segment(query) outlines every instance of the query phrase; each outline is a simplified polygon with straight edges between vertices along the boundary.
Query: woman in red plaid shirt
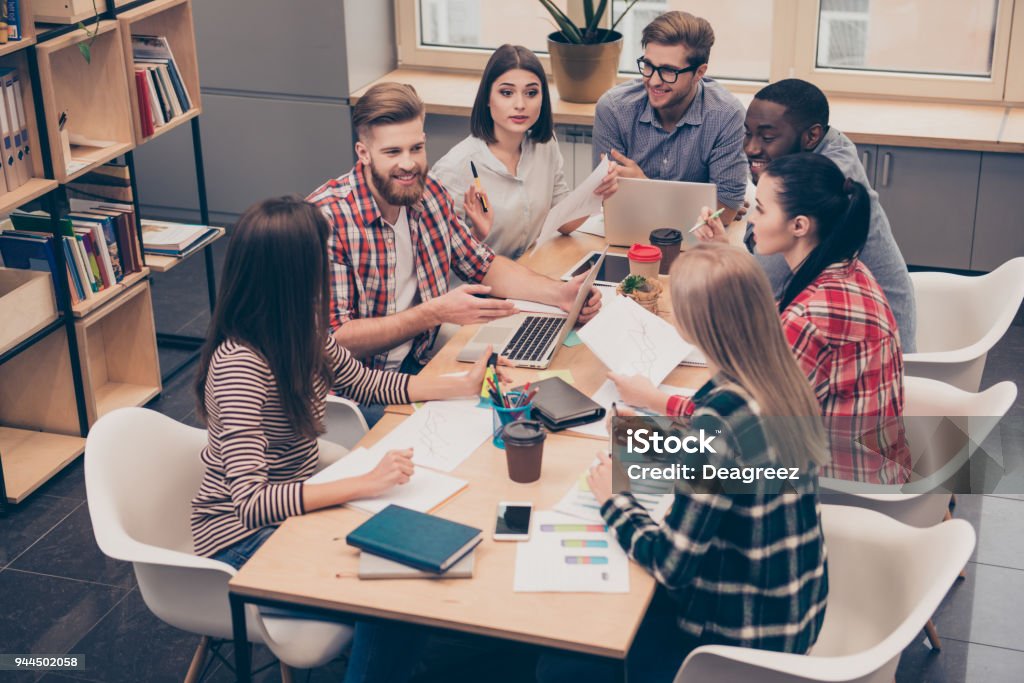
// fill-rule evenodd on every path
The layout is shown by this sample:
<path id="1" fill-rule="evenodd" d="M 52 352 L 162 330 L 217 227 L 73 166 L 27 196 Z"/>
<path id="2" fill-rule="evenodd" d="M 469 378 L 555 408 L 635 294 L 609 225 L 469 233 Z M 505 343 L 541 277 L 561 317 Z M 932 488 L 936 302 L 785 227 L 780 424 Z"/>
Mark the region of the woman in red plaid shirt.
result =
<path id="1" fill-rule="evenodd" d="M 877 483 L 902 483 L 908 480 L 910 460 L 900 420 L 903 410 L 903 360 L 896 321 L 885 295 L 868 268 L 857 257 L 868 235 L 870 204 L 865 186 L 845 178 L 834 162 L 820 154 L 800 153 L 776 159 L 763 172 L 757 186 L 756 202 L 749 216 L 758 254 L 782 254 L 793 273 L 778 303 L 784 332 L 821 405 L 832 452 L 832 462 L 822 470 L 822 476 Z M 670 414 L 685 413 L 688 402 L 685 398 L 668 396 L 640 378 L 613 377 L 624 400 Z M 702 239 L 726 240 L 724 226 L 705 209 L 703 217 L 708 220 Z"/>

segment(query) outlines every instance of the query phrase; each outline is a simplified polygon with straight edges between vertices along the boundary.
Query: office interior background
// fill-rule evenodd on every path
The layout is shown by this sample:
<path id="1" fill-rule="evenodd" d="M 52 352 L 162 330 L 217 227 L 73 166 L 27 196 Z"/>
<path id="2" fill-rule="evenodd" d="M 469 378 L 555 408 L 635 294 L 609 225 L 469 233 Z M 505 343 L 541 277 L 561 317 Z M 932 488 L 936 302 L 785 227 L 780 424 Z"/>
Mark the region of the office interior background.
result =
<path id="1" fill-rule="evenodd" d="M 625 37 L 620 76 L 632 78 L 642 27 L 667 9 L 682 9 L 707 18 L 717 32 L 708 72 L 743 99 L 770 81 L 793 76 L 816 82 L 838 106 L 835 124 L 854 139 L 911 268 L 979 274 L 1024 253 L 1024 223 L 1017 198 L 1024 183 L 1024 0 L 1007 0 L 641 0 L 618 26 Z M 302 0 L 285 4 L 268 0 L 193 0 L 203 107 L 203 144 L 212 224 L 229 226 L 247 206 L 264 197 L 310 191 L 354 165 L 350 97 L 395 69 L 479 73 L 491 49 L 509 41 L 543 53 L 551 26 L 535 0 Z M 0 672 L 0 680 L 180 681 L 199 638 L 161 624 L 144 606 L 130 565 L 103 557 L 92 538 L 80 459 L 0 519 L 0 652 L 84 653 L 88 670 L 40 675 Z M 923 635 L 905 650 L 896 681 L 1020 681 L 1024 675 L 1024 472 L 1009 472 L 1002 490 L 990 495 L 959 495 L 953 514 L 972 523 L 980 538 L 964 579 L 953 587 L 934 619 L 944 648 L 933 653 Z M 189 130 L 182 126 L 136 150 L 139 202 L 146 217 L 190 221 L 199 219 Z M 202 336 L 209 318 L 201 259 L 194 259 L 152 281 L 157 330 Z M 420 680 L 522 680 L 529 667 L 516 667 L 517 652 L 482 655 L 453 649 L 448 660 L 434 662 Z M 1009 379 L 1024 388 L 1024 315 L 1020 315 L 989 356 L 981 388 Z M 149 407 L 197 427 L 190 369 L 170 380 Z M 588 126 L 563 124 L 556 128 L 571 185 L 592 170 Z M 427 113 L 427 159 L 435 161 L 468 133 L 467 117 Z M 929 136 L 920 146 L 878 144 L 871 139 L 895 131 Z M 311 673 L 311 681 L 341 680 L 343 659 Z M 228 665 L 217 663 L 208 680 L 233 680 Z M 161 348 L 161 365 L 175 363 L 184 352 Z M 1020 426 L 1024 403 L 1020 397 L 1009 413 Z M 257 676 L 260 681 L 280 680 L 273 666 Z M 1002 446 L 1024 450 L 1017 432 Z M 213 246 L 219 269 L 227 239 Z M 257 664 L 271 662 L 269 652 L 257 649 Z M 610 2 L 613 20 L 628 3 Z M 983 139 L 992 117 L 992 140 Z M 573 1 L 556 3 L 573 12 Z"/>

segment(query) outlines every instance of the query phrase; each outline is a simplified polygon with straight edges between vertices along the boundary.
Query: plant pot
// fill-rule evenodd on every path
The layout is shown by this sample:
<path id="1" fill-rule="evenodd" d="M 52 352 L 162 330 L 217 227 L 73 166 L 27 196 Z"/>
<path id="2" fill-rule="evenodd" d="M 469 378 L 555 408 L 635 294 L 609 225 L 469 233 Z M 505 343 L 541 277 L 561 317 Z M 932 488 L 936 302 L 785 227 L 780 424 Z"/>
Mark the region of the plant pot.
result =
<path id="1" fill-rule="evenodd" d="M 602 37 L 606 42 L 591 44 L 577 44 L 566 42 L 560 31 L 548 35 L 548 46 L 555 85 L 562 101 L 578 103 L 594 103 L 605 92 L 615 85 L 619 60 L 623 44 L 622 35 L 616 31 L 602 30 Z"/>
<path id="2" fill-rule="evenodd" d="M 639 291 L 635 290 L 629 294 L 625 294 L 622 290 L 621 282 L 616 289 L 617 294 L 631 298 L 644 308 L 656 315 L 658 314 L 658 300 L 663 290 L 663 284 L 658 280 L 648 279 L 648 284 L 651 291 Z"/>

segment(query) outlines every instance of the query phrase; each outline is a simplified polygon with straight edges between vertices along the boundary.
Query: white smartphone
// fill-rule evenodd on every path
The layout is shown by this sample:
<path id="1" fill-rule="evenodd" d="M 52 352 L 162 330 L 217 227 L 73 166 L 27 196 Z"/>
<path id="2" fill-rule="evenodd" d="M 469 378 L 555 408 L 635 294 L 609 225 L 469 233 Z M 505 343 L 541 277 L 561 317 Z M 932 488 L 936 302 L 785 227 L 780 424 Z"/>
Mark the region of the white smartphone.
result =
<path id="1" fill-rule="evenodd" d="M 493 537 L 495 541 L 513 541 L 528 540 L 530 535 L 531 521 L 533 505 L 531 502 L 513 502 L 501 501 L 497 507 L 495 530 Z"/>

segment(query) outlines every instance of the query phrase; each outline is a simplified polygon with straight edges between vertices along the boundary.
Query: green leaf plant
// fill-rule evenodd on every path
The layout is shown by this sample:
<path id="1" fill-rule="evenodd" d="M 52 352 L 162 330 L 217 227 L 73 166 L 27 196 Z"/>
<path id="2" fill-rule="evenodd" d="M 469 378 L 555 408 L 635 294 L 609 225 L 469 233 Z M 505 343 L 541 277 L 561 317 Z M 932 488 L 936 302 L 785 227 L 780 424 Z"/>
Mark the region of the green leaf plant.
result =
<path id="1" fill-rule="evenodd" d="M 582 26 L 577 26 L 562 9 L 557 6 L 553 0 L 539 0 L 543 7 L 548 11 L 566 42 L 577 44 L 595 44 L 608 41 L 608 33 L 599 27 L 608 5 L 608 0 L 600 0 L 595 9 L 593 0 L 583 0 L 584 22 Z M 622 13 L 610 27 L 613 32 L 621 20 L 639 0 L 631 0 Z"/>

